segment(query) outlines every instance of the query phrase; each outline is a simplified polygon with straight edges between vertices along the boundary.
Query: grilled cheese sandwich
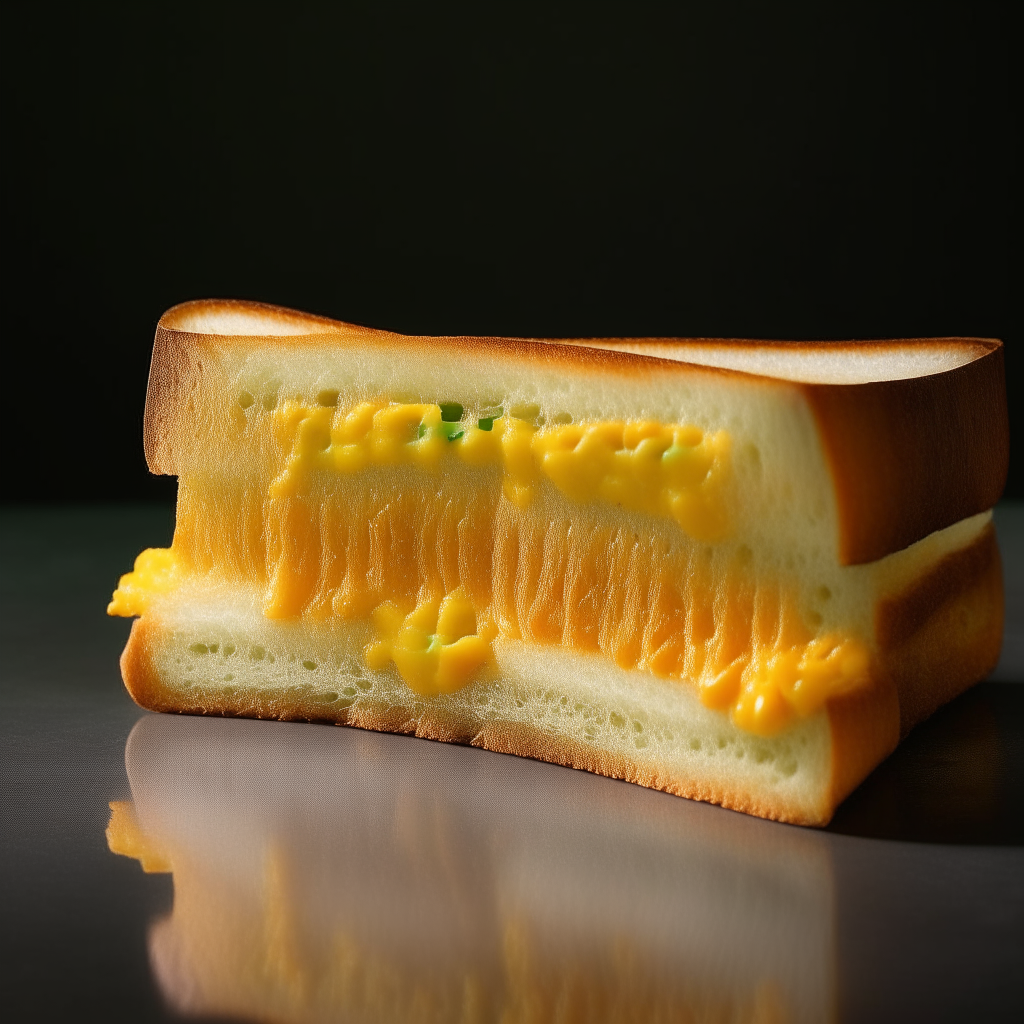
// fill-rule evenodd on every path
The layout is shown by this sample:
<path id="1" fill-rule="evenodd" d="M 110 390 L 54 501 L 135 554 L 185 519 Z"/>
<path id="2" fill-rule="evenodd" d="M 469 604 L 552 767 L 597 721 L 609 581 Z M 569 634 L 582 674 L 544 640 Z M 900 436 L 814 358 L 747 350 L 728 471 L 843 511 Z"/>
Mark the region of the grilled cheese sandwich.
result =
<path id="1" fill-rule="evenodd" d="M 140 705 L 159 710 L 328 721 L 473 744 L 567 764 L 774 818 L 818 825 L 918 720 L 987 673 L 998 657 L 1002 626 L 1002 583 L 990 510 L 1006 480 L 1007 432 L 1001 345 L 977 339 L 804 344 L 642 340 L 562 342 L 398 336 L 250 303 L 199 302 L 169 310 L 158 326 L 146 413 L 146 452 L 151 470 L 179 477 L 178 516 L 172 548 L 144 551 L 113 597 L 110 613 L 139 616 L 122 661 L 125 683 Z"/>

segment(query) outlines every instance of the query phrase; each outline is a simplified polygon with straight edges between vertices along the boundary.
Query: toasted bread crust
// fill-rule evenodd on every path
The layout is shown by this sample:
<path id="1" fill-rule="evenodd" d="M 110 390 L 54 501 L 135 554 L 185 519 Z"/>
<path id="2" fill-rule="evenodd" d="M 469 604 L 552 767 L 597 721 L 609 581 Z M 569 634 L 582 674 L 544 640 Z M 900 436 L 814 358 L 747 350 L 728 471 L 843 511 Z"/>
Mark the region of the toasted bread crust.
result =
<path id="1" fill-rule="evenodd" d="M 839 520 L 838 555 L 842 565 L 868 563 L 901 549 L 933 532 L 992 507 L 1004 488 L 1008 464 L 1008 426 L 1002 345 L 999 341 L 955 338 L 860 343 L 897 349 L 940 346 L 961 351 L 968 361 L 952 369 L 919 377 L 854 384 L 810 384 L 680 361 L 688 342 L 656 339 L 633 341 L 661 355 L 619 351 L 600 340 L 555 344 L 521 339 L 454 337 L 412 337 L 383 332 L 261 304 L 214 300 L 184 304 L 166 312 L 157 328 L 147 396 L 144 433 L 147 462 L 153 473 L 176 475 L 174 418 L 184 414 L 201 386 L 204 358 L 214 358 L 214 348 L 226 346 L 375 346 L 397 352 L 412 346 L 434 350 L 439 355 L 486 351 L 499 359 L 624 376 L 728 376 L 798 395 L 811 409 L 832 474 Z M 290 334 L 265 337 L 194 334 L 180 329 L 204 312 L 252 313 L 281 324 Z M 787 348 L 799 345 L 808 350 L 850 349 L 849 342 L 762 343 Z M 753 342 L 700 340 L 699 344 L 736 348 Z M 670 348 L 676 357 L 664 358 Z"/>
<path id="2" fill-rule="evenodd" d="M 994 506 L 1005 486 L 1009 455 L 1009 434 L 1002 345 L 992 342 L 982 356 L 946 372 L 916 378 L 845 385 L 803 384 L 802 388 L 813 411 L 830 465 L 837 497 L 840 533 L 839 558 L 843 565 L 871 562 L 901 549 L 931 533 Z"/>
<path id="3" fill-rule="evenodd" d="M 998 661 L 1002 642 L 1004 611 L 1004 597 L 1001 562 L 994 525 L 990 524 L 971 545 L 948 555 L 900 595 L 880 603 L 876 615 L 876 633 L 880 654 L 898 688 L 900 731 L 901 738 L 937 709 L 989 674 Z"/>
<path id="4" fill-rule="evenodd" d="M 1002 642 L 1003 600 L 1001 565 L 994 526 L 990 524 L 972 543 L 944 558 L 902 592 L 879 603 L 875 626 L 879 661 L 885 670 L 874 688 L 829 702 L 832 736 L 831 804 L 834 808 L 875 768 L 917 724 L 990 673 L 998 660 Z"/>

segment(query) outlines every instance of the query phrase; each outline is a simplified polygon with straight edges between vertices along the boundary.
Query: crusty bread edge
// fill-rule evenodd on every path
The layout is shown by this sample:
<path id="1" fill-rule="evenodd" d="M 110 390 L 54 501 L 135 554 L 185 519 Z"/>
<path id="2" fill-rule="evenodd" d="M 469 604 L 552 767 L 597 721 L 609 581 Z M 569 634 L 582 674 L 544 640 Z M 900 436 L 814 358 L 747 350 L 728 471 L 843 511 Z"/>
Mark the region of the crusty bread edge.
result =
<path id="1" fill-rule="evenodd" d="M 1002 644 L 1004 617 L 1004 593 L 1001 560 L 994 523 L 990 523 L 972 543 L 945 556 L 902 593 L 878 604 L 875 629 L 877 641 L 898 688 L 901 738 L 940 707 L 989 674 L 998 662 Z"/>
<path id="2" fill-rule="evenodd" d="M 177 305 L 163 316 L 157 328 L 149 379 L 144 426 L 145 453 L 152 473 L 176 475 L 172 424 L 200 389 L 205 358 L 214 358 L 214 346 L 308 346 L 373 343 L 385 348 L 429 347 L 442 354 L 485 350 L 501 357 L 580 370 L 585 368 L 612 374 L 671 374 L 683 377 L 722 375 L 800 394 L 811 409 L 832 475 L 839 520 L 838 559 L 844 565 L 868 563 L 900 550 L 931 533 L 992 507 L 1003 491 L 1008 469 L 1009 434 L 1002 344 L 995 340 L 955 338 L 862 343 L 887 346 L 942 346 L 969 349 L 973 358 L 954 369 L 915 378 L 857 384 L 809 384 L 610 349 L 508 338 L 412 337 L 360 327 L 262 304 L 213 300 Z M 178 328 L 188 315 L 207 310 L 232 309 L 309 327 L 310 334 L 266 337 L 192 334 Z M 757 342 L 820 349 L 851 346 L 851 342 Z M 754 342 L 698 340 L 701 345 L 743 346 Z M 685 350 L 685 339 L 671 343 Z"/>
<path id="3" fill-rule="evenodd" d="M 875 768 L 916 725 L 988 675 L 998 662 L 1002 643 L 1004 604 L 1001 564 L 994 524 L 990 523 L 970 544 L 947 555 L 900 593 L 879 602 L 875 617 L 875 634 L 884 675 L 872 690 L 830 702 L 829 708 L 832 739 L 831 803 L 834 808 Z"/>
<path id="4" fill-rule="evenodd" d="M 994 506 L 1005 486 L 1009 460 L 1009 433 L 1003 348 L 993 342 L 984 354 L 951 370 L 922 377 L 848 385 L 804 384 L 800 386 L 813 412 L 832 473 L 839 517 L 839 561 L 845 565 L 868 563 L 906 547 L 929 534 Z"/>

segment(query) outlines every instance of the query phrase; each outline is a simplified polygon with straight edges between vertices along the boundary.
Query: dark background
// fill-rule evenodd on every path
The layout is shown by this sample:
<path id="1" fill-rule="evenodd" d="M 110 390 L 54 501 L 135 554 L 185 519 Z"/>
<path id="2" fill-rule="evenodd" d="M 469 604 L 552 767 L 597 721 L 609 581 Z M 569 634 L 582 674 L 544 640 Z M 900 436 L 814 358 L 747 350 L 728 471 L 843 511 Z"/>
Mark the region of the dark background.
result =
<path id="1" fill-rule="evenodd" d="M 6 368 L 4 497 L 10 500 L 171 498 L 174 482 L 148 477 L 141 450 L 141 417 L 152 332 L 162 310 L 187 298 L 249 297 L 403 332 L 529 335 L 712 335 L 790 338 L 979 335 L 1005 339 L 1009 377 L 1024 360 L 1010 239 L 1017 226 L 1016 110 L 1011 108 L 1011 26 L 994 5 L 928 5 L 912 16 L 860 6 L 703 5 L 653 14 L 634 5 L 497 9 L 490 6 L 410 10 L 388 3 L 317 8 L 283 3 L 276 11 L 214 4 L 79 5 L 72 11 L 41 3 L 3 6 L 3 336 Z M 1024 497 L 1024 470 L 1014 444 L 1008 495 Z M 1011 385 L 1012 430 L 1022 430 Z"/>

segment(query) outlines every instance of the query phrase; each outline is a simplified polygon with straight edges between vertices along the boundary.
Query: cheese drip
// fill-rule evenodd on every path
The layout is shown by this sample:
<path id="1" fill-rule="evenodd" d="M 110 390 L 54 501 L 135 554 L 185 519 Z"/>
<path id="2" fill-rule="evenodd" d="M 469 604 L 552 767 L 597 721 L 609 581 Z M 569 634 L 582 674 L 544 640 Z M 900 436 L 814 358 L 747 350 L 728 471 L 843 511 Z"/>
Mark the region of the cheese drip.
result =
<path id="1" fill-rule="evenodd" d="M 716 542 L 728 534 L 728 521 L 722 492 L 728 473 L 730 438 L 724 430 L 710 435 L 693 426 L 667 425 L 652 421 L 612 421 L 538 427 L 528 419 L 511 415 L 480 419 L 474 424 L 445 421 L 441 405 L 365 402 L 348 411 L 291 401 L 283 403 L 274 413 L 278 437 L 288 454 L 283 472 L 275 480 L 270 493 L 278 497 L 302 493 L 313 470 L 353 474 L 369 466 L 409 465 L 436 472 L 451 457 L 475 467 L 496 466 L 502 468 L 504 494 L 521 508 L 530 505 L 540 480 L 547 479 L 564 495 L 577 502 L 601 502 L 675 521 L 690 537 L 703 542 Z"/>

